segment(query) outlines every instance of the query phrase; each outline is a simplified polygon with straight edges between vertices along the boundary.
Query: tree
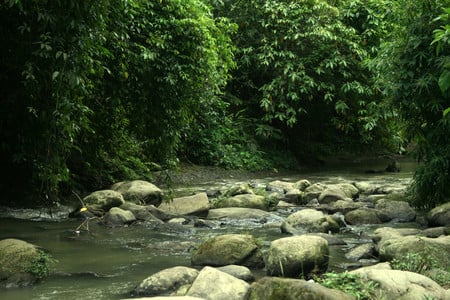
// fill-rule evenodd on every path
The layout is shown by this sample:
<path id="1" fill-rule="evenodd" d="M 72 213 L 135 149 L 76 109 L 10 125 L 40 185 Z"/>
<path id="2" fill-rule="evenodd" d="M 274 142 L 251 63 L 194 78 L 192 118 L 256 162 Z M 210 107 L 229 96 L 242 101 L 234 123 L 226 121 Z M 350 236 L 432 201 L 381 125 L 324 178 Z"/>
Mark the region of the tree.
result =
<path id="1" fill-rule="evenodd" d="M 376 141 L 377 128 L 394 114 L 388 107 L 381 105 L 372 82 L 372 74 L 364 63 L 369 56 L 374 54 L 384 29 L 380 5 L 371 0 L 366 10 L 361 9 L 360 1 L 288 0 L 275 0 L 265 1 L 259 0 L 241 1 L 225 1 L 218 9 L 218 14 L 228 17 L 239 26 L 239 31 L 234 40 L 237 47 L 236 58 L 238 65 L 228 90 L 232 97 L 240 99 L 250 116 L 260 120 L 257 133 L 262 136 L 270 136 L 279 133 L 289 141 L 291 149 L 304 149 L 309 144 L 317 142 L 332 145 L 336 148 L 346 145 L 347 141 L 360 142 Z"/>
<path id="2" fill-rule="evenodd" d="M 442 116 L 444 109 L 450 105 L 448 93 L 441 93 L 439 86 L 440 78 L 449 61 L 449 49 L 442 49 L 441 55 L 436 55 L 436 50 L 433 44 L 433 30 L 442 25 L 436 18 L 442 12 L 442 8 L 449 5 L 448 1 L 439 1 L 422 0 L 413 2 L 407 1 L 399 1 L 403 11 L 399 13 L 398 25 L 391 35 L 389 41 L 382 46 L 382 53 L 378 58 L 378 65 L 383 83 L 386 88 L 386 93 L 392 98 L 392 102 L 397 108 L 406 126 L 407 137 L 416 147 L 415 153 L 420 164 L 415 173 L 413 182 L 410 189 L 414 205 L 420 207 L 431 208 L 445 201 L 449 196 L 448 185 L 450 181 L 449 166 L 450 154 L 450 121 Z"/>
<path id="3" fill-rule="evenodd" d="M 118 180 L 149 176 L 149 162 L 173 163 L 182 132 L 201 108 L 217 100 L 217 95 L 228 78 L 228 71 L 232 64 L 232 47 L 228 36 L 233 27 L 225 20 L 213 18 L 207 5 L 201 0 L 168 0 L 156 2 L 140 0 L 64 1 L 32 1 L 10 0 L 0 3 L 2 45 L 0 63 L 2 70 L 0 87 L 2 95 L 0 128 L 2 173 L 1 191 L 17 192 L 21 190 L 34 197 L 34 203 L 51 204 L 57 202 L 62 188 L 69 190 L 80 185 L 85 189 L 104 187 Z M 25 194 L 9 199 L 25 199 Z"/>

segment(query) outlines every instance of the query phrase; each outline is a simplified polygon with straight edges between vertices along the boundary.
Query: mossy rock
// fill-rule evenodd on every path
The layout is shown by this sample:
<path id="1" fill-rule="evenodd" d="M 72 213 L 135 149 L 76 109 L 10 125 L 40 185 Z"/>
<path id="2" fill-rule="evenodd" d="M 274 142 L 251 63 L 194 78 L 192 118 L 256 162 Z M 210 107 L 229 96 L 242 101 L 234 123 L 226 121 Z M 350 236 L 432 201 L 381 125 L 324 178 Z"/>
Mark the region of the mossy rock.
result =
<path id="1" fill-rule="evenodd" d="M 222 266 L 235 264 L 236 265 L 241 265 L 253 268 L 258 268 L 263 267 L 264 263 L 262 252 L 260 251 L 259 246 L 255 238 L 251 235 L 237 234 L 227 234 L 215 237 L 202 243 L 199 247 L 193 254 L 191 261 L 193 265 L 199 265 Z"/>
<path id="2" fill-rule="evenodd" d="M 15 287 L 28 286 L 33 284 L 39 280 L 47 277 L 49 272 L 48 265 L 50 258 L 48 254 L 38 248 L 34 245 L 18 239 L 5 239 L 0 241 L 0 282 L 6 287 Z"/>

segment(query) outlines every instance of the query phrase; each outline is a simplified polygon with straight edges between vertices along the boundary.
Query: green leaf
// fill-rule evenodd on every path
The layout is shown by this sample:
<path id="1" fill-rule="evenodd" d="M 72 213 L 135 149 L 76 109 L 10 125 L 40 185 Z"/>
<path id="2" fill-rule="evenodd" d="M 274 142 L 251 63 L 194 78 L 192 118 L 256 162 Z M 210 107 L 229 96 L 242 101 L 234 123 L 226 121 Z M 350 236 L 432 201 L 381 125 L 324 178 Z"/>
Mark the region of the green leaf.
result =
<path id="1" fill-rule="evenodd" d="M 440 75 L 439 80 L 439 86 L 441 90 L 443 93 L 447 91 L 450 87 L 450 70 L 446 70 Z"/>
<path id="2" fill-rule="evenodd" d="M 450 107 L 449 107 L 443 111 L 443 117 L 446 117 L 450 112 Z"/>
<path id="3" fill-rule="evenodd" d="M 54 80 L 59 76 L 60 72 L 56 71 L 54 72 L 53 72 L 52 76 L 52 80 Z"/>

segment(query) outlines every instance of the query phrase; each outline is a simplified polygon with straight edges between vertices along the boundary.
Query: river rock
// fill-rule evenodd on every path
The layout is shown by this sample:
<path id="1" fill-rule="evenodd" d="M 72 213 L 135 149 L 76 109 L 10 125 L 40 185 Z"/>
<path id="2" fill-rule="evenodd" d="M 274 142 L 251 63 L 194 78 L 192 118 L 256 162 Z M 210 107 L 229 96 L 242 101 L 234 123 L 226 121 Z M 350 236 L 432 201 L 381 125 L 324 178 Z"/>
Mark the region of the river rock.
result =
<path id="1" fill-rule="evenodd" d="M 427 218 L 430 225 L 433 226 L 450 226 L 450 202 L 441 205 L 434 208 L 427 214 Z"/>
<path id="2" fill-rule="evenodd" d="M 423 230 L 423 235 L 430 238 L 436 238 L 440 236 L 446 235 L 450 235 L 450 226 L 446 227 L 442 226 L 438 227 L 433 227 L 427 228 Z"/>
<path id="3" fill-rule="evenodd" d="M 312 185 L 311 184 L 310 181 L 306 180 L 307 179 L 304 179 L 300 180 L 294 183 L 294 188 L 299 190 L 303 192 L 307 188 Z"/>
<path id="4" fill-rule="evenodd" d="M 119 207 L 124 210 L 131 211 L 136 218 L 138 220 L 150 222 L 161 223 L 163 223 L 163 221 L 154 216 L 149 210 L 148 206 L 144 206 L 140 205 L 130 202 L 126 202 Z"/>
<path id="5" fill-rule="evenodd" d="M 87 207 L 91 211 L 96 211 L 101 210 L 105 212 L 109 211 L 112 207 L 118 207 L 125 203 L 124 199 L 122 194 L 116 191 L 112 190 L 100 190 L 92 193 L 85 197 L 84 196 L 83 202 Z"/>
<path id="6" fill-rule="evenodd" d="M 382 299 L 416 300 L 431 299 L 448 300 L 445 289 L 444 289 L 431 279 L 423 275 L 416 273 L 406 271 L 383 269 L 378 269 L 370 267 L 366 268 L 364 267 L 349 272 L 353 274 L 358 274 L 364 278 L 374 281 L 378 283 L 378 289 Z"/>
<path id="7" fill-rule="evenodd" d="M 332 214 L 339 212 L 343 214 L 345 214 L 353 210 L 364 207 L 366 205 L 363 203 L 359 202 L 355 202 L 352 200 L 338 200 L 336 201 L 328 204 L 324 204 L 320 205 L 321 210 L 324 210 L 329 213 Z"/>
<path id="8" fill-rule="evenodd" d="M 230 207 L 231 208 L 226 208 L 210 209 L 207 218 L 210 219 L 227 219 L 225 218 L 232 219 L 257 219 L 263 221 L 270 217 L 270 213 L 263 210 L 250 208 Z"/>
<path id="9" fill-rule="evenodd" d="M 416 216 L 415 210 L 411 208 L 408 202 L 402 201 L 393 201 L 385 199 L 381 199 L 376 202 L 375 210 L 378 210 L 378 216 L 382 222 L 388 222 L 392 220 L 399 222 L 410 222 L 414 220 Z"/>
<path id="10" fill-rule="evenodd" d="M 208 197 L 206 193 L 203 192 L 190 196 L 175 198 L 170 201 L 161 203 L 161 204 L 158 208 L 165 213 L 179 216 L 186 215 L 207 216 L 210 207 Z"/>
<path id="11" fill-rule="evenodd" d="M 266 258 L 266 270 L 268 275 L 273 276 L 280 276 L 285 277 L 298 278 L 301 276 L 308 276 L 313 273 L 315 274 L 326 271 L 328 266 L 329 254 L 328 242 L 324 238 L 316 236 L 294 236 L 275 240 L 271 242 Z"/>
<path id="12" fill-rule="evenodd" d="M 105 224 L 109 226 L 121 226 L 130 224 L 136 221 L 136 218 L 132 212 L 116 207 L 114 207 L 109 210 L 109 212 L 105 214 L 104 219 Z"/>
<path id="13" fill-rule="evenodd" d="M 371 259 L 375 257 L 375 245 L 372 243 L 365 243 L 357 246 L 351 249 L 345 254 L 346 258 L 347 258 L 351 260 L 357 261 L 361 259 Z"/>
<path id="14" fill-rule="evenodd" d="M 252 208 L 264 210 L 267 210 L 267 206 L 266 204 L 265 197 L 260 195 L 250 194 L 239 194 L 232 197 L 224 198 L 217 202 L 215 206 L 216 208 L 237 207 Z"/>
<path id="15" fill-rule="evenodd" d="M 372 183 L 365 181 L 359 181 L 357 182 L 353 182 L 353 184 L 362 194 L 369 195 L 373 194 L 376 191 L 377 187 L 377 186 Z"/>
<path id="16" fill-rule="evenodd" d="M 285 193 L 295 188 L 295 184 L 291 182 L 288 182 L 277 180 L 270 182 L 266 185 L 266 190 L 268 191 L 272 191 L 284 194 Z"/>
<path id="17" fill-rule="evenodd" d="M 295 207 L 298 205 L 281 200 L 277 202 L 276 208 L 284 209 L 289 208 Z"/>
<path id="18" fill-rule="evenodd" d="M 186 295 L 189 296 L 197 297 L 208 300 L 226 299 L 241 300 L 247 299 L 247 295 L 250 287 L 248 283 L 231 275 L 211 267 L 204 267 L 199 273 Z"/>
<path id="19" fill-rule="evenodd" d="M 290 190 L 284 195 L 283 200 L 289 203 L 300 204 L 307 204 L 302 201 L 303 199 L 303 193 L 300 189 L 296 188 Z"/>
<path id="20" fill-rule="evenodd" d="M 227 234 L 223 235 L 220 235 L 208 240 L 201 244 L 191 257 L 191 261 L 193 265 L 199 265 L 222 266 L 234 264 L 246 266 L 250 268 L 260 268 L 264 266 L 263 255 L 256 240 L 252 235 L 236 234 Z"/>
<path id="21" fill-rule="evenodd" d="M 224 192 L 224 196 L 228 197 L 232 197 L 237 195 L 250 194 L 254 194 L 254 192 L 251 187 L 247 184 L 240 184 L 242 185 L 238 185 L 230 187 L 227 191 Z"/>
<path id="22" fill-rule="evenodd" d="M 148 296 L 167 295 L 176 294 L 179 289 L 184 286 L 192 284 L 199 273 L 197 269 L 181 266 L 165 269 L 150 276 L 143 280 L 133 291 L 133 295 L 144 296 Z"/>
<path id="23" fill-rule="evenodd" d="M 40 279 L 45 277 L 49 274 L 46 271 L 48 262 L 42 259 L 43 252 L 34 245 L 18 239 L 4 239 L 0 241 L 0 286 L 10 288 L 30 286 Z M 32 270 L 42 270 L 42 272 L 37 273 Z"/>
<path id="24" fill-rule="evenodd" d="M 250 269 L 244 266 L 236 265 L 226 265 L 228 266 L 217 267 L 216 269 L 220 271 L 224 272 L 237 278 L 243 280 L 247 282 L 252 282 L 255 278 Z"/>
<path id="25" fill-rule="evenodd" d="M 331 232 L 339 232 L 339 226 L 335 220 L 331 216 L 327 215 L 320 211 L 313 209 L 304 209 L 294 213 L 290 215 L 286 218 L 285 222 L 292 226 L 301 232 L 307 233 L 308 232 L 322 232 L 326 233 Z"/>
<path id="26" fill-rule="evenodd" d="M 334 245 L 346 245 L 346 242 L 340 237 L 336 235 L 325 233 L 308 233 L 304 234 L 301 235 L 305 236 L 318 236 L 323 238 L 326 240 L 327 240 L 329 246 Z"/>
<path id="27" fill-rule="evenodd" d="M 110 189 L 120 192 L 123 196 L 125 200 L 139 204 L 152 204 L 158 206 L 162 202 L 163 198 L 163 193 L 158 187 L 151 183 L 146 181 L 140 180 L 136 180 L 132 181 L 127 181 L 116 183 Z"/>
<path id="28" fill-rule="evenodd" d="M 316 183 L 309 186 L 304 190 L 303 199 L 306 203 L 314 199 L 317 199 L 322 192 L 323 191 L 327 188 L 327 186 L 321 183 Z"/>
<path id="29" fill-rule="evenodd" d="M 327 288 L 319 284 L 299 279 L 272 277 L 268 277 L 266 276 L 253 283 L 252 283 L 248 300 L 272 300 L 270 299 L 294 300 L 351 300 L 355 298 L 340 291 Z"/>
<path id="30" fill-rule="evenodd" d="M 393 259 L 401 259 L 408 253 L 412 253 L 422 255 L 428 257 L 432 256 L 437 260 L 444 270 L 445 269 L 450 268 L 450 263 L 448 258 L 450 257 L 450 236 L 441 236 L 437 238 L 431 238 L 415 235 L 403 235 L 401 231 L 399 230 L 387 227 L 383 227 L 374 231 L 374 239 L 377 243 L 376 247 L 381 260 L 389 261 Z"/>
<path id="31" fill-rule="evenodd" d="M 353 185 L 349 183 L 341 183 L 339 184 L 329 185 L 322 191 L 318 197 L 319 203 L 323 204 L 324 203 L 330 203 L 339 200 L 347 200 L 356 198 L 359 194 L 359 190 Z"/>
<path id="32" fill-rule="evenodd" d="M 353 210 L 345 214 L 345 219 L 347 223 L 352 225 L 365 224 L 378 224 L 382 223 L 378 216 L 378 214 L 377 210 L 369 208 L 363 208 L 365 207 L 354 210 Z"/>
<path id="33" fill-rule="evenodd" d="M 175 218 L 168 220 L 167 224 L 168 223 L 172 223 L 182 225 L 186 225 L 190 223 L 190 220 L 182 217 L 177 217 L 179 218 Z"/>
<path id="34" fill-rule="evenodd" d="M 162 220 L 163 221 L 167 221 L 177 216 L 174 215 L 166 212 L 165 212 L 158 208 L 153 205 L 145 205 L 146 209 L 154 216 L 158 219 Z"/>
<path id="35" fill-rule="evenodd" d="M 159 296 L 155 297 L 151 297 L 137 298 L 133 298 L 121 299 L 124 300 L 206 300 L 203 298 L 194 297 L 188 296 Z"/>

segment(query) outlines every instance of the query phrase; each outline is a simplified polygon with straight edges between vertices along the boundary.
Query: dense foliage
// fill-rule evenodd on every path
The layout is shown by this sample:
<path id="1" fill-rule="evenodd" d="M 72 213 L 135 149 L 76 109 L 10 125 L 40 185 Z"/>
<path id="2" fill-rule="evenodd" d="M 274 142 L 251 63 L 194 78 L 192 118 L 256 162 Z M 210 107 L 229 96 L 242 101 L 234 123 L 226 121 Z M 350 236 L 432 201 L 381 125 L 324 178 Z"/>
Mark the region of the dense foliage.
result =
<path id="1" fill-rule="evenodd" d="M 380 148 L 402 153 L 407 143 L 413 144 L 421 165 L 415 175 L 411 191 L 415 206 L 431 207 L 448 200 L 450 127 L 450 44 L 449 1 L 337 0 L 162 0 L 38 1 L 6 0 L 0 3 L 0 33 L 3 39 L 0 49 L 0 89 L 2 96 L 0 107 L 0 158 L 2 165 L 0 190 L 5 196 L 0 202 L 18 205 L 22 202 L 50 205 L 57 202 L 62 193 L 77 189 L 103 188 L 118 180 L 150 177 L 153 166 L 172 167 L 181 159 L 197 163 L 233 168 L 261 169 L 296 165 L 296 159 L 309 160 L 322 154 Z"/>
<path id="2" fill-rule="evenodd" d="M 192 121 L 194 113 L 215 100 L 228 76 L 228 68 L 233 66 L 231 47 L 228 32 L 234 29 L 226 20 L 212 18 L 208 7 L 200 0 L 171 0 L 156 2 L 140 0 L 129 1 L 115 0 L 93 1 L 28 1 L 12 0 L 0 3 L 2 45 L 1 50 L 1 85 L 2 97 L 0 126 L 2 171 L 1 191 L 25 191 L 44 200 L 48 204 L 53 203 L 63 184 L 81 184 L 86 188 L 101 187 L 116 180 L 149 174 L 148 163 L 154 161 L 163 163 L 173 161 L 182 130 Z M 19 202 L 24 195 L 13 201 Z"/>
<path id="3" fill-rule="evenodd" d="M 398 110 L 405 125 L 406 138 L 415 145 L 417 159 L 422 163 L 416 171 L 411 189 L 414 205 L 422 207 L 432 207 L 443 202 L 450 196 L 448 186 L 450 179 L 450 120 L 443 117 L 443 112 L 450 104 L 449 95 L 447 89 L 442 93 L 439 86 L 444 87 L 450 83 L 443 84 L 449 79 L 441 76 L 449 64 L 449 47 L 443 47 L 437 55 L 436 47 L 433 43 L 433 31 L 442 24 L 442 20 L 436 19 L 442 12 L 445 5 L 449 5 L 449 1 L 438 1 L 423 0 L 414 2 L 406 1 L 398 1 L 402 8 L 403 14 L 397 14 L 396 22 L 398 26 L 391 34 L 388 41 L 381 48 L 382 53 L 376 61 L 383 87 L 387 96 L 392 97 L 392 103 Z"/>
<path id="4" fill-rule="evenodd" d="M 377 299 L 376 288 L 380 286 L 377 282 L 369 280 L 363 277 L 358 274 L 353 274 L 346 271 L 345 272 L 339 273 L 330 272 L 324 274 L 320 277 L 315 278 L 316 281 L 322 285 L 331 289 L 335 289 L 340 290 L 349 295 L 353 295 L 356 299 L 361 300 Z"/>
<path id="5" fill-rule="evenodd" d="M 224 15 L 239 25 L 239 33 L 234 40 L 237 47 L 236 57 L 238 66 L 228 90 L 232 97 L 241 100 L 251 116 L 260 119 L 256 131 L 261 136 L 283 136 L 289 148 L 294 150 L 305 149 L 313 143 L 329 144 L 334 148 L 354 146 L 361 142 L 378 141 L 376 130 L 385 133 L 388 129 L 383 122 L 387 122 L 394 114 L 376 94 L 372 81 L 372 75 L 364 63 L 371 55 L 376 55 L 376 48 L 387 29 L 382 3 L 378 1 L 365 1 L 364 5 L 359 1 L 342 1 L 337 3 L 323 0 L 313 1 L 272 0 L 268 1 L 257 0 L 245 1 L 225 1 L 217 10 L 219 15 Z"/>

